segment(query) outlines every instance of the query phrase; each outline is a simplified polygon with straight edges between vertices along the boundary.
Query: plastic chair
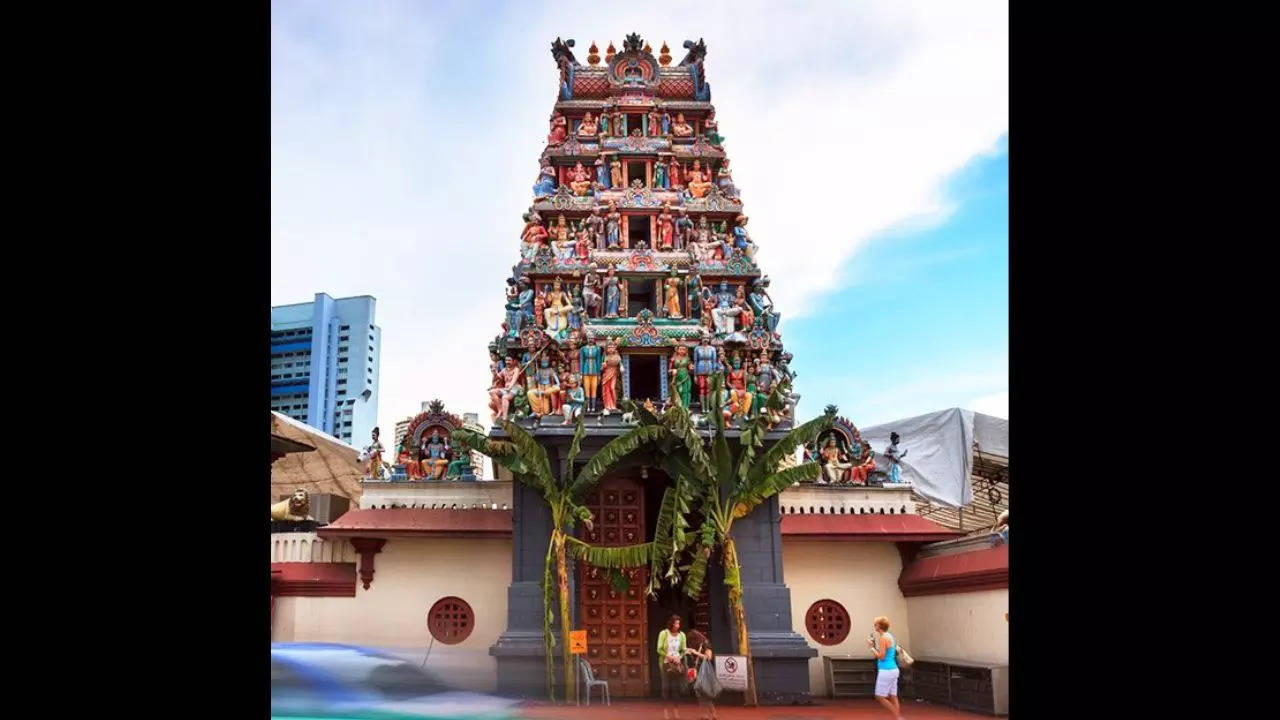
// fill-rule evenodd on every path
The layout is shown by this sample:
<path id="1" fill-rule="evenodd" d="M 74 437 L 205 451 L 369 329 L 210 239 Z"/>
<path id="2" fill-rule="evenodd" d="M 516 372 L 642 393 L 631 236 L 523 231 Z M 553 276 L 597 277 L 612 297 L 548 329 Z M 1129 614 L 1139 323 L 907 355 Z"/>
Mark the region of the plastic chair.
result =
<path id="1" fill-rule="evenodd" d="M 604 680 L 599 680 L 595 678 L 593 671 L 589 663 L 584 658 L 579 658 L 578 660 L 581 673 L 583 677 L 583 683 L 579 691 L 585 691 L 586 695 L 586 705 L 590 706 L 590 696 L 592 687 L 598 687 L 602 688 L 602 697 L 607 707 L 611 705 L 608 683 Z"/>

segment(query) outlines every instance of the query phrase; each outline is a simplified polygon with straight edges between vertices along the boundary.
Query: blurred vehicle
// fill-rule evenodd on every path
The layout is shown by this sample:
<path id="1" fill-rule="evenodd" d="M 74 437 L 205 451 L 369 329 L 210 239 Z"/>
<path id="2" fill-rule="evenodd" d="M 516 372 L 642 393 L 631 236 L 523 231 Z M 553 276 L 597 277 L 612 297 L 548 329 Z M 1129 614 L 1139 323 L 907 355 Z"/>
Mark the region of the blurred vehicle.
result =
<path id="1" fill-rule="evenodd" d="M 419 718 L 435 720 L 508 720 L 516 717 L 518 702 L 484 694 L 451 690 L 430 673 L 401 658 L 382 651 L 354 646 L 324 643 L 273 643 L 271 650 L 271 714 L 273 718 L 373 719 L 384 720 Z"/>

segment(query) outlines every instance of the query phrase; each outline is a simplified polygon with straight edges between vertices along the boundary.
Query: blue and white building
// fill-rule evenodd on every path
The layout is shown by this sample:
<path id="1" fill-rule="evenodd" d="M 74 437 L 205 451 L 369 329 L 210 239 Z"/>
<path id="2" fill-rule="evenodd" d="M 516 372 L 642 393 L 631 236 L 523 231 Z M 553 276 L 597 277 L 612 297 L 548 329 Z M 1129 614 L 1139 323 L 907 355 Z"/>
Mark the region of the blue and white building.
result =
<path id="1" fill-rule="evenodd" d="M 374 322 L 376 299 L 368 295 L 335 299 L 324 293 L 317 293 L 313 302 L 271 307 L 270 391 L 272 409 L 359 447 L 367 445 L 377 421 L 381 329 Z"/>

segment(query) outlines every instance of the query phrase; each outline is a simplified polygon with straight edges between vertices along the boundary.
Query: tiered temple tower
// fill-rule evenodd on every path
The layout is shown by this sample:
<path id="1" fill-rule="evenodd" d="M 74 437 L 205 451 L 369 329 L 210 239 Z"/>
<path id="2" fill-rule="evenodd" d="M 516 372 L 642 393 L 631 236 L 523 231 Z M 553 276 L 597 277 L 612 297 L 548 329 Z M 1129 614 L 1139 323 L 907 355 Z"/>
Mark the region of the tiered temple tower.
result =
<path id="1" fill-rule="evenodd" d="M 551 52 L 559 70 L 559 87 L 538 177 L 520 238 L 520 259 L 507 283 L 506 319 L 491 346 L 493 418 L 510 418 L 532 431 L 554 460 L 564 457 L 575 412 L 584 412 L 588 433 L 578 462 L 584 462 L 608 439 L 628 429 L 622 399 L 663 407 L 679 401 L 705 418 L 715 375 L 723 377 L 723 405 L 731 426 L 764 409 L 764 398 L 780 381 L 790 387 L 789 354 L 784 351 L 767 279 L 755 262 L 756 249 L 729 166 L 704 73 L 705 43 L 685 41 L 686 55 L 675 65 L 665 42 L 659 56 L 634 32 L 617 52 L 611 42 L 603 58 L 593 42 L 585 66 L 573 55 L 574 40 L 554 41 Z M 676 593 L 646 601 L 647 567 L 630 571 L 630 589 L 620 593 L 587 567 L 575 575 L 575 626 L 588 630 L 588 658 L 616 696 L 647 695 L 658 691 L 653 642 L 670 612 L 682 613 L 686 624 L 704 622 L 718 652 L 734 651 L 720 576 L 713 572 L 701 607 Z M 808 693 L 807 659 L 816 654 L 791 627 L 789 591 L 783 583 L 776 497 L 735 526 L 761 699 Z M 537 494 L 517 485 L 514 498 L 515 525 L 508 628 L 492 651 L 499 659 L 500 690 L 534 695 L 542 693 L 541 576 L 550 516 Z M 594 543 L 625 545 L 650 539 L 662 490 L 671 480 L 654 468 L 638 468 L 607 478 L 588 501 L 599 524 L 591 531 L 579 530 Z M 797 395 L 791 394 L 785 411 L 773 415 L 773 441 L 790 427 Z"/>

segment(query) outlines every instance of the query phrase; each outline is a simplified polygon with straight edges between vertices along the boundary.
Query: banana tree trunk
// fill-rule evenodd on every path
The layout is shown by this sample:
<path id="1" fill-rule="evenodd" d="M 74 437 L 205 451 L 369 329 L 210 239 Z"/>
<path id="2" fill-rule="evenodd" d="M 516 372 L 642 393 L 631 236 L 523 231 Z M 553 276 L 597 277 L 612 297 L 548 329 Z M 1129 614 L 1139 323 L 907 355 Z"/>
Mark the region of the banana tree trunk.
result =
<path id="1" fill-rule="evenodd" d="M 749 636 L 742 599 L 742 591 L 739 562 L 734 541 L 731 537 L 726 537 L 724 546 L 725 583 L 728 587 L 728 596 L 731 610 L 735 619 L 738 635 L 738 652 L 746 657 L 747 669 L 747 689 L 744 695 L 744 704 L 748 706 L 758 706 L 753 660 L 750 649 Z"/>
<path id="2" fill-rule="evenodd" d="M 553 563 L 555 542 L 553 537 L 548 544 L 546 556 L 544 562 L 542 616 L 543 626 L 545 667 L 548 698 L 551 702 L 555 703 L 554 678 L 553 640 L 550 616 L 551 571 Z"/>
<path id="3" fill-rule="evenodd" d="M 576 674 L 573 667 L 573 656 L 571 652 L 569 637 L 570 627 L 569 597 L 565 543 L 565 533 L 557 527 L 554 531 L 554 537 L 556 557 L 561 631 L 562 631 L 561 645 L 563 658 L 565 698 L 566 703 L 577 700 L 576 683 Z"/>

